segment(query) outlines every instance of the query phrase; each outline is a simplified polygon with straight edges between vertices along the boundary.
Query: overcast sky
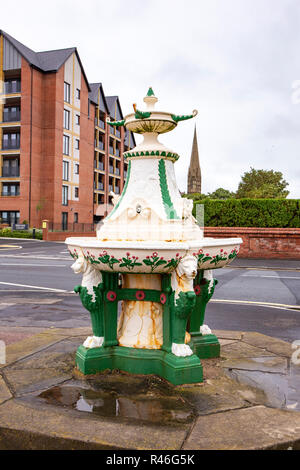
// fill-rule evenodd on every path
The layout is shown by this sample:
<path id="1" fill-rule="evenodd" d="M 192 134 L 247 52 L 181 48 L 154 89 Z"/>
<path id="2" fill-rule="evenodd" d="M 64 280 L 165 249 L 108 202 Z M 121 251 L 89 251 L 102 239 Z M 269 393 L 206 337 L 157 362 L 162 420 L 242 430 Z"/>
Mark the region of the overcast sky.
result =
<path id="1" fill-rule="evenodd" d="M 300 0 L 112 0 L 54 0 L 50 1 L 16 0 L 12 3 L 2 1 L 1 28 L 34 51 L 49 50 L 77 46 L 89 82 L 102 82 L 106 95 L 119 95 L 124 116 L 132 111 L 132 103 L 136 102 L 140 109 L 148 87 L 152 86 L 159 101 L 157 108 L 179 114 L 190 114 L 193 109 L 198 109 L 199 115 L 193 120 L 181 122 L 174 131 L 159 137 L 161 141 L 180 154 L 181 158 L 175 165 L 178 184 L 181 190 L 186 190 L 188 168 L 195 123 L 197 128 L 199 152 L 202 175 L 202 193 L 211 192 L 220 186 L 235 192 L 243 173 L 253 167 L 257 169 L 273 169 L 281 172 L 289 183 L 290 197 L 300 199 Z"/>

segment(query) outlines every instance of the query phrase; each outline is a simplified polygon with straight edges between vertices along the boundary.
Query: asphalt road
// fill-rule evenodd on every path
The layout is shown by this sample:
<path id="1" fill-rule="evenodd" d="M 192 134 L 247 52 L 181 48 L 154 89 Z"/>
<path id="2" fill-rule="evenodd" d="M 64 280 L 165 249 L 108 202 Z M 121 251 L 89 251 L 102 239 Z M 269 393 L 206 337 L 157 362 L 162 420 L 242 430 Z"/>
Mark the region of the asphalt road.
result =
<path id="1" fill-rule="evenodd" d="M 13 326 L 46 327 L 52 326 L 65 327 L 90 326 L 89 315 L 82 306 L 79 297 L 73 293 L 73 287 L 81 282 L 81 276 L 76 276 L 70 268 L 73 261 L 63 243 L 56 243 L 30 240 L 0 239 L 0 326 Z M 247 260 L 238 258 L 227 268 L 214 271 L 214 275 L 219 281 L 213 299 L 208 305 L 205 322 L 213 329 L 255 331 L 289 341 L 300 340 L 300 261 L 266 260 Z"/>

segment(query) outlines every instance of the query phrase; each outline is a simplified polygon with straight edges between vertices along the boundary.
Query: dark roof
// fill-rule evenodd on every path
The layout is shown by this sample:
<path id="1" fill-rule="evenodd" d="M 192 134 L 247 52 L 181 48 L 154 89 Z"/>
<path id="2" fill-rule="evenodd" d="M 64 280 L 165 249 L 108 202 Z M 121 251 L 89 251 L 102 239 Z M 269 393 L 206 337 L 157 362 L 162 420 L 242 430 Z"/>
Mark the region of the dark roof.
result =
<path id="1" fill-rule="evenodd" d="M 0 35 L 2 34 L 29 63 L 31 65 L 40 70 L 44 72 L 57 72 L 70 56 L 71 54 L 75 52 L 80 65 L 89 90 L 90 90 L 89 83 L 86 76 L 76 47 L 69 48 L 49 51 L 37 52 L 37 53 L 24 45 L 8 34 L 2 30 L 0 30 Z"/>
<path id="2" fill-rule="evenodd" d="M 97 105 L 98 105 L 98 93 L 99 87 L 103 100 L 103 104 L 101 99 L 100 101 L 100 110 L 108 114 L 109 114 L 109 110 L 105 94 L 103 88 L 102 83 L 100 82 L 98 83 L 90 83 L 90 87 L 91 91 L 89 93 L 89 97 L 90 101 Z"/>

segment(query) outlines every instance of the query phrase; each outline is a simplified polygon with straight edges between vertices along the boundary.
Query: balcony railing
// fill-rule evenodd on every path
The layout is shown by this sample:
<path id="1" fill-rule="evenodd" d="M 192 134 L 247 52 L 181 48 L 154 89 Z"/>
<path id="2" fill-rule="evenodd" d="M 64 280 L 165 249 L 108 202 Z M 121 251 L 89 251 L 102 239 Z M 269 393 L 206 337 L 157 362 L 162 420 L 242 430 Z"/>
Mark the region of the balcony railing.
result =
<path id="1" fill-rule="evenodd" d="M 109 185 L 109 192 L 112 191 L 113 191 L 113 185 Z"/>
<path id="2" fill-rule="evenodd" d="M 114 170 L 113 166 L 109 166 L 109 173 L 114 174 Z"/>
<path id="3" fill-rule="evenodd" d="M 19 167 L 14 169 L 9 169 L 2 167 L 2 178 L 5 177 L 19 177 L 20 175 L 20 169 Z"/>
<path id="4" fill-rule="evenodd" d="M 16 139 L 18 140 L 4 141 L 2 139 L 2 149 L 5 150 L 20 149 L 20 139 Z"/>
<path id="5" fill-rule="evenodd" d="M 115 173 L 116 175 L 120 175 L 120 169 L 116 167 L 115 169 Z"/>
<path id="6" fill-rule="evenodd" d="M 97 168 L 102 171 L 104 171 L 104 163 L 100 162 L 99 161 L 98 166 Z"/>
<path id="7" fill-rule="evenodd" d="M 102 150 L 104 150 L 104 143 L 100 140 L 99 139 L 98 146 L 97 147 Z"/>
<path id="8" fill-rule="evenodd" d="M 113 147 L 109 146 L 109 153 L 112 155 L 114 155 L 114 151 Z"/>
<path id="9" fill-rule="evenodd" d="M 4 82 L 4 93 L 7 94 L 19 93 L 21 90 L 21 81 L 19 80 L 14 80 L 12 81 L 8 81 Z"/>
<path id="10" fill-rule="evenodd" d="M 100 190 L 104 190 L 104 184 L 100 182 L 99 181 L 97 189 Z"/>
<path id="11" fill-rule="evenodd" d="M 100 128 L 105 129 L 105 122 L 101 120 L 99 120 L 98 125 Z"/>
<path id="12" fill-rule="evenodd" d="M 3 115 L 3 122 L 15 122 L 20 121 L 21 115 L 20 111 L 10 112 L 5 112 L 4 110 Z"/>

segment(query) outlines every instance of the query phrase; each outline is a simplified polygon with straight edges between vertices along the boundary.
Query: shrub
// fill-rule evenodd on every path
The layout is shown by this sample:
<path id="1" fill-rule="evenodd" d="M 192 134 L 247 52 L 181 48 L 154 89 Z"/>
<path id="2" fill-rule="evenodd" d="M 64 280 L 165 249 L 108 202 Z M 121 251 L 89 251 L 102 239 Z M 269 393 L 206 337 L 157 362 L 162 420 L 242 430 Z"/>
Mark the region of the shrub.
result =
<path id="1" fill-rule="evenodd" d="M 244 227 L 264 227 L 293 228 L 300 227 L 300 200 L 286 199 L 238 199 L 216 200 L 204 199 L 206 200 L 194 200 L 194 206 L 193 213 L 195 216 L 195 208 L 196 204 L 204 204 L 204 222 L 205 226 Z"/>

